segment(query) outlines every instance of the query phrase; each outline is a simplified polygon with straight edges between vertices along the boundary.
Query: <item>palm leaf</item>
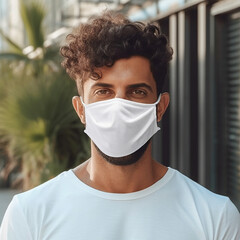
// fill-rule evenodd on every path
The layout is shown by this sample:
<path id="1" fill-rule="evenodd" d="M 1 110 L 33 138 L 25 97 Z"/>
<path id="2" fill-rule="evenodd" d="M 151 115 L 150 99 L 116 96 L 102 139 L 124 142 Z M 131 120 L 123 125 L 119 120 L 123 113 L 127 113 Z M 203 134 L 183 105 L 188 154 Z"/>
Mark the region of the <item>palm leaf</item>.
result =
<path id="1" fill-rule="evenodd" d="M 16 53 L 9 53 L 5 52 L 7 53 L 0 53 L 0 59 L 13 60 L 22 60 L 29 61 L 29 59 L 25 55 L 21 53 L 22 54 Z"/>
<path id="2" fill-rule="evenodd" d="M 22 48 L 16 43 L 7 36 L 2 30 L 1 28 L 0 30 L 0 34 L 2 37 L 8 44 L 12 49 L 14 53 L 22 54 Z"/>
<path id="3" fill-rule="evenodd" d="M 26 1 L 22 0 L 20 0 L 20 14 L 22 18 L 27 34 L 29 40 L 29 44 L 33 46 L 34 48 L 35 49 L 39 47 L 43 48 L 44 40 L 43 26 L 42 25 L 44 18 L 46 14 L 46 11 L 43 5 L 40 1 L 33 1 L 26 3 Z"/>
<path id="4" fill-rule="evenodd" d="M 1 140 L 7 142 L 13 156 L 22 156 L 24 163 L 24 171 L 34 179 L 33 183 L 39 184 L 39 180 L 35 179 L 37 176 L 30 174 L 38 172 L 40 175 L 37 177 L 45 180 L 68 168 L 75 166 L 76 160 L 78 163 L 86 159 L 89 155 L 89 144 L 86 144 L 87 137 L 83 133 L 83 127 L 73 109 L 71 102 L 71 96 L 76 95 L 74 82 L 69 80 L 67 76 L 63 73 L 46 75 L 42 74 L 35 78 L 31 76 L 23 76 L 24 81 L 17 80 L 9 87 L 5 98 L 0 101 L 0 132 Z"/>

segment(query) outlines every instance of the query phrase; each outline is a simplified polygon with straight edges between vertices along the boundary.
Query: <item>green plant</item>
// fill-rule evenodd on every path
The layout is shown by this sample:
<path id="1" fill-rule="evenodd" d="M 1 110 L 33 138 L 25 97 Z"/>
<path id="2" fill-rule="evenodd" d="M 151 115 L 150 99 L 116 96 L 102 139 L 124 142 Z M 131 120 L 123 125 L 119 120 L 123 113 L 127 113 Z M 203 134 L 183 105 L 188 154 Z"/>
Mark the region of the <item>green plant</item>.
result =
<path id="1" fill-rule="evenodd" d="M 30 51 L 27 52 L 25 46 L 21 46 L 10 38 L 0 29 L 0 35 L 6 40 L 10 47 L 10 51 L 0 53 L 0 146 L 8 156 L 9 161 L 15 167 L 17 163 L 22 166 L 23 184 L 23 188 L 26 189 L 33 187 L 65 170 L 73 167 L 85 160 L 90 155 L 89 150 L 89 141 L 86 135 L 83 134 L 83 127 L 73 109 L 71 102 L 71 97 L 76 94 L 75 85 L 60 68 L 59 47 L 57 45 L 46 47 L 43 27 L 43 23 L 46 12 L 42 2 L 35 0 L 26 1 L 20 0 L 20 11 L 26 32 Z M 11 170 L 6 171 L 10 174 Z"/>
<path id="2" fill-rule="evenodd" d="M 24 76 L 11 79 L 12 83 L 5 90 L 5 96 L 0 103 L 0 138 L 2 142 L 7 143 L 9 155 L 17 161 L 22 161 L 22 170 L 24 177 L 24 188 L 28 189 L 50 178 L 55 176 L 62 171 L 72 167 L 86 159 L 89 155 L 89 144 L 87 136 L 83 134 L 83 127 L 73 109 L 71 102 L 71 96 L 76 95 L 74 82 L 69 80 L 65 73 L 64 73 L 41 74 L 34 78 L 30 76 Z"/>

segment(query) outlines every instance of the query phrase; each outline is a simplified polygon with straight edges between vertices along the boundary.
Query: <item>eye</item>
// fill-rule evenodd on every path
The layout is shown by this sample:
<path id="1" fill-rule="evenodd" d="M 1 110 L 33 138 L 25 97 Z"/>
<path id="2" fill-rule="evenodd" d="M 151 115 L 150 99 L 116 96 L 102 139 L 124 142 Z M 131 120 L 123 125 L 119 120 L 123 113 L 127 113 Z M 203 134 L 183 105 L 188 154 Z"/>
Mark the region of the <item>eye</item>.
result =
<path id="1" fill-rule="evenodd" d="M 148 93 L 144 90 L 138 89 L 134 89 L 133 91 L 132 89 L 132 94 L 138 96 L 146 96 L 147 94 Z"/>
<path id="2" fill-rule="evenodd" d="M 110 90 L 106 89 L 98 89 L 100 90 L 96 90 L 95 93 L 97 95 L 103 95 L 110 94 Z"/>

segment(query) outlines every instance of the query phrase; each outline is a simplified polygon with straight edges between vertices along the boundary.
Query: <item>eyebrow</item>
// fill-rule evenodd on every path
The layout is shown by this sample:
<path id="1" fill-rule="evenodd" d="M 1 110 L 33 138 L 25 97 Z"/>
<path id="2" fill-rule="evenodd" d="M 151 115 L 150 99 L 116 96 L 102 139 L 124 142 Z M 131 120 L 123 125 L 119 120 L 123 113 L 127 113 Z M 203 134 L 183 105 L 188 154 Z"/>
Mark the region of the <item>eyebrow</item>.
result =
<path id="1" fill-rule="evenodd" d="M 114 86 L 112 84 L 102 83 L 98 82 L 94 84 L 93 83 L 92 88 L 95 87 L 102 87 L 111 88 Z"/>
<path id="2" fill-rule="evenodd" d="M 128 88 L 137 88 L 144 87 L 151 91 L 152 93 L 153 91 L 153 90 L 151 86 L 145 83 L 139 83 L 137 84 L 133 84 L 128 86 Z"/>
<path id="3" fill-rule="evenodd" d="M 144 87 L 146 88 L 150 91 L 153 92 L 153 90 L 151 86 L 145 83 L 140 83 L 136 84 L 132 84 L 127 86 L 127 88 L 131 88 L 129 89 L 136 88 Z M 98 83 L 96 83 L 91 87 L 100 87 L 113 88 L 113 85 L 112 84 L 104 83 L 96 82 Z"/>

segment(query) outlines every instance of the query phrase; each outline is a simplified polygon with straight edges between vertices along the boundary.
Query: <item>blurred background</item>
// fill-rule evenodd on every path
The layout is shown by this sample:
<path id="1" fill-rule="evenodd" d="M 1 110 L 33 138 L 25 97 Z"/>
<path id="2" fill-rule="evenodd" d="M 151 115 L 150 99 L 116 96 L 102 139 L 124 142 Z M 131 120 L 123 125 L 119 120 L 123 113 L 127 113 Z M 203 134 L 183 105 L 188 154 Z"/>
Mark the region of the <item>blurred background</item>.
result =
<path id="1" fill-rule="evenodd" d="M 133 21 L 158 22 L 163 32 L 167 35 L 174 50 L 174 56 L 169 67 L 169 75 L 165 90 L 170 92 L 171 101 L 170 106 L 161 123 L 161 131 L 153 138 L 153 154 L 155 159 L 170 167 L 175 168 L 214 192 L 229 196 L 240 210 L 240 0 L 207 1 L 201 0 L 57 0 L 0 0 L 0 223 L 3 214 L 13 195 L 36 186 L 66 170 L 75 167 L 90 156 L 89 140 L 83 132 L 83 127 L 73 109 L 71 102 L 72 96 L 77 95 L 74 81 L 69 78 L 60 66 L 61 59 L 59 49 L 67 34 L 71 32 L 72 28 L 87 20 L 92 15 L 99 14 L 106 9 L 124 13 Z"/>

